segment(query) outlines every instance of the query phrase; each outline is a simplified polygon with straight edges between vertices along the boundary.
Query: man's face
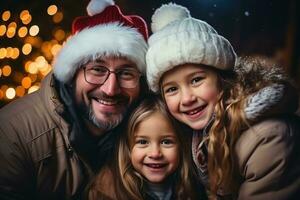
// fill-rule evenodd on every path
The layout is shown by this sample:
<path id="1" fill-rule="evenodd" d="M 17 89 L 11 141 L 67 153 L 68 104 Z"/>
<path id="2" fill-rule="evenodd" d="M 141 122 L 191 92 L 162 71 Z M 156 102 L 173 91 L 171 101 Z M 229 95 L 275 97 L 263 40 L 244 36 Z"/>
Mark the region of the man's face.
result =
<path id="1" fill-rule="evenodd" d="M 102 84 L 91 84 L 86 81 L 85 73 L 83 68 L 92 67 L 94 73 L 99 73 L 97 69 L 102 69 L 100 68 L 105 67 L 111 71 L 115 72 L 121 69 L 130 69 L 137 70 L 136 65 L 132 62 L 124 58 L 116 57 L 107 57 L 91 61 L 84 65 L 77 73 L 75 77 L 75 99 L 77 107 L 84 113 L 84 117 L 89 119 L 93 124 L 104 131 L 107 131 L 115 127 L 120 123 L 129 107 L 133 102 L 137 99 L 140 92 L 140 85 L 139 80 L 137 85 L 133 88 L 122 88 L 118 81 L 115 73 L 110 73 L 106 81 Z M 87 76 L 87 70 L 86 73 Z"/>

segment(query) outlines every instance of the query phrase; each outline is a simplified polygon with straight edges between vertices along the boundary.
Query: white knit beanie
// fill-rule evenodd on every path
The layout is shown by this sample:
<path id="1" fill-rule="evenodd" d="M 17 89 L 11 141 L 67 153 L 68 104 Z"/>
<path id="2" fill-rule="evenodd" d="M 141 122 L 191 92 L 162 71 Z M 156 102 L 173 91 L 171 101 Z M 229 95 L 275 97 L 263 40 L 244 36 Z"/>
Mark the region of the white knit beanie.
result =
<path id="1" fill-rule="evenodd" d="M 217 33 L 215 29 L 207 23 L 198 19 L 192 18 L 187 8 L 171 3 L 162 6 L 156 10 L 152 17 L 152 22 L 151 27 L 153 33 L 148 40 L 149 48 L 146 57 L 147 71 L 146 69 L 148 83 L 151 90 L 155 92 L 159 92 L 159 83 L 160 79 L 164 73 L 170 70 L 174 67 L 182 64 L 189 63 L 202 64 L 210 66 L 223 70 L 231 69 L 234 67 L 236 59 L 236 54 L 229 41 Z"/>

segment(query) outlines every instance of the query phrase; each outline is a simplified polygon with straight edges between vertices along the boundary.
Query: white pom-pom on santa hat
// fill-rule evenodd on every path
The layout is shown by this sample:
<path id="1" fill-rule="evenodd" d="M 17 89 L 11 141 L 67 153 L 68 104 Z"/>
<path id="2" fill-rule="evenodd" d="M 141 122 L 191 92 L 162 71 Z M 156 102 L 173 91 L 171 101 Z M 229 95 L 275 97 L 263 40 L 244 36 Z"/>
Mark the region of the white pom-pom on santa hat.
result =
<path id="1" fill-rule="evenodd" d="M 87 12 L 89 16 L 93 16 L 100 13 L 107 7 L 111 5 L 113 5 L 116 3 L 112 0 L 91 0 L 87 7 Z"/>
<path id="2" fill-rule="evenodd" d="M 159 9 L 156 10 L 152 17 L 152 19 L 151 28 L 153 33 L 158 31 L 170 23 L 176 20 L 183 20 L 183 19 L 191 17 L 190 13 L 188 9 L 184 7 L 173 3 L 169 3 L 169 4 L 162 5 Z"/>

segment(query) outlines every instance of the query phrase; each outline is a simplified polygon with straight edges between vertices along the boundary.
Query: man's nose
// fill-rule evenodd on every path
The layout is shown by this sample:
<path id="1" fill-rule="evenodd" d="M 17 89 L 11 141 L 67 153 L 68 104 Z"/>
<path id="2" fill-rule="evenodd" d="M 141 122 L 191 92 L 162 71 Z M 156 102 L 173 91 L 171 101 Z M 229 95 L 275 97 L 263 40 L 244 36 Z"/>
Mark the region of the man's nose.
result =
<path id="1" fill-rule="evenodd" d="M 114 96 L 120 93 L 121 92 L 121 88 L 120 87 L 117 79 L 117 75 L 114 73 L 110 73 L 106 81 L 101 85 L 101 89 L 106 95 L 110 96 Z"/>

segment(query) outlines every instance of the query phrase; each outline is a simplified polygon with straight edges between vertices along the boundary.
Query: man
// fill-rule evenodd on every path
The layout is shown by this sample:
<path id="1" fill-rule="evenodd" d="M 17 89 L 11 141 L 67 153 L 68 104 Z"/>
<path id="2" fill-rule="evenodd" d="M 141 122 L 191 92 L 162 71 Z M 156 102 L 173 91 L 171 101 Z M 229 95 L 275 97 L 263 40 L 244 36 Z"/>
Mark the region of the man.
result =
<path id="1" fill-rule="evenodd" d="M 143 75 L 145 71 L 145 54 L 147 47 L 146 41 L 148 36 L 146 24 L 143 19 L 138 16 L 124 16 L 112 0 L 92 0 L 87 8 L 89 16 L 78 18 L 74 20 L 72 29 L 73 35 L 65 44 L 53 63 L 54 70 L 43 80 L 40 90 L 15 101 L 0 110 L 0 199 L 79 199 L 91 176 L 101 168 L 112 155 L 116 136 L 122 132 L 116 129 L 130 108 L 139 98 L 143 89 Z"/>

